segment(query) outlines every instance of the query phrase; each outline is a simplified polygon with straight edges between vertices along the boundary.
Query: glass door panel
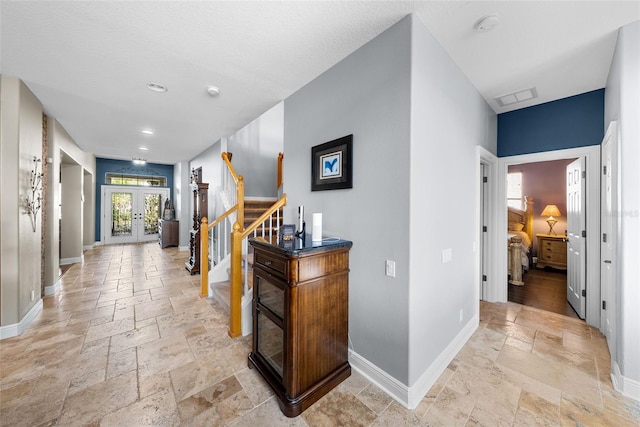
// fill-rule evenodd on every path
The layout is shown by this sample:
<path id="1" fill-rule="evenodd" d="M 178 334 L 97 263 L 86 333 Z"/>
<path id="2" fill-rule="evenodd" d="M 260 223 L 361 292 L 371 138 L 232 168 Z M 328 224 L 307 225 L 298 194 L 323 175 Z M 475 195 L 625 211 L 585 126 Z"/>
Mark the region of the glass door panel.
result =
<path id="1" fill-rule="evenodd" d="M 133 194 L 129 192 L 115 192 L 111 194 L 111 237 L 132 236 L 133 224 Z"/>
<path id="2" fill-rule="evenodd" d="M 102 233 L 105 244 L 129 243 L 157 240 L 158 236 L 159 222 L 163 201 L 169 197 L 169 188 L 132 187 L 114 186 L 104 185 L 102 189 L 103 196 Z"/>
<path id="3" fill-rule="evenodd" d="M 270 364 L 282 379 L 283 373 L 284 357 L 284 336 L 283 329 L 276 324 L 266 315 L 261 310 L 256 310 L 257 322 L 257 352 Z"/>

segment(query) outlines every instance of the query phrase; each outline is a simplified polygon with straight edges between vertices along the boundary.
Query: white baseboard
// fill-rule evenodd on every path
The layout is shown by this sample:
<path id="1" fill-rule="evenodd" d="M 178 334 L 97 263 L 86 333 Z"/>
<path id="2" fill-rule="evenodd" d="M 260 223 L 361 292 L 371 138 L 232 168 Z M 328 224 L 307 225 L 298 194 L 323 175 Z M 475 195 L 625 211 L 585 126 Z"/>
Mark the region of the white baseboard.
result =
<path id="1" fill-rule="evenodd" d="M 615 390 L 621 393 L 626 396 L 638 401 L 640 401 L 640 382 L 627 378 L 622 375 L 618 365 L 616 361 L 612 361 L 612 367 L 611 378 Z"/>
<path id="2" fill-rule="evenodd" d="M 190 247 L 188 246 L 180 246 L 178 247 L 179 251 L 189 251 Z"/>
<path id="3" fill-rule="evenodd" d="M 436 359 L 423 373 L 409 390 L 409 409 L 415 409 L 433 385 L 473 334 L 479 326 L 479 314 L 476 313 Z"/>
<path id="4" fill-rule="evenodd" d="M 4 326 L 0 326 L 0 340 L 17 336 L 23 333 L 38 314 L 42 311 L 43 305 L 42 299 L 39 299 L 38 301 L 29 311 L 19 323 Z"/>
<path id="5" fill-rule="evenodd" d="M 45 286 L 44 291 L 45 296 L 53 295 L 57 293 L 60 289 L 61 285 L 59 278 L 53 285 L 49 286 Z"/>
<path id="6" fill-rule="evenodd" d="M 83 255 L 80 257 L 68 258 L 60 259 L 59 264 L 60 265 L 67 265 L 77 263 L 83 263 L 84 259 L 84 255 Z"/>
<path id="7" fill-rule="evenodd" d="M 404 406 L 408 407 L 409 388 L 407 386 L 391 376 L 381 369 L 361 356 L 357 353 L 350 349 L 349 352 L 349 362 L 351 367 L 377 386 L 394 399 Z"/>
<path id="8" fill-rule="evenodd" d="M 93 249 L 95 245 L 84 245 L 83 248 L 83 250 L 89 250 Z"/>
<path id="9" fill-rule="evenodd" d="M 98 246 L 103 245 L 103 242 L 101 241 L 96 241 L 94 244 L 94 246 Z"/>
<path id="10" fill-rule="evenodd" d="M 384 391 L 391 397 L 408 409 L 415 409 L 420 402 L 457 354 L 475 331 L 479 323 L 479 317 L 477 313 L 465 326 L 448 346 L 424 372 L 413 386 L 409 387 L 391 376 L 375 365 L 352 350 L 349 350 L 349 362 L 354 369 Z"/>

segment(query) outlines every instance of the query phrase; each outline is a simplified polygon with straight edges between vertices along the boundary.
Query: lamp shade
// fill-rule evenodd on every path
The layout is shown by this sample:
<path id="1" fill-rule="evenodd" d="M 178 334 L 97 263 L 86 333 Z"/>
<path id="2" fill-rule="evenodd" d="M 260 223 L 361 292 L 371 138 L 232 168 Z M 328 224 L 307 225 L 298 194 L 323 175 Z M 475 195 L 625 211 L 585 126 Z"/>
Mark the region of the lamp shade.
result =
<path id="1" fill-rule="evenodd" d="M 546 205 L 542 213 L 541 212 L 541 216 L 546 217 L 557 217 L 561 216 L 561 214 L 557 206 L 555 205 Z"/>

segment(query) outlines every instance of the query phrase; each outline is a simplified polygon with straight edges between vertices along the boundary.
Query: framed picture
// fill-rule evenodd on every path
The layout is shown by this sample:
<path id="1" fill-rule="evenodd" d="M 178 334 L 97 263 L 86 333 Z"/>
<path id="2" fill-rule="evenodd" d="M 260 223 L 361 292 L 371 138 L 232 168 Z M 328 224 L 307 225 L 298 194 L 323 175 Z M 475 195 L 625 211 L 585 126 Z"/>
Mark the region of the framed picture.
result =
<path id="1" fill-rule="evenodd" d="M 352 151 L 353 135 L 350 135 L 322 144 L 312 147 L 312 170 L 311 190 L 316 191 L 352 188 Z"/>

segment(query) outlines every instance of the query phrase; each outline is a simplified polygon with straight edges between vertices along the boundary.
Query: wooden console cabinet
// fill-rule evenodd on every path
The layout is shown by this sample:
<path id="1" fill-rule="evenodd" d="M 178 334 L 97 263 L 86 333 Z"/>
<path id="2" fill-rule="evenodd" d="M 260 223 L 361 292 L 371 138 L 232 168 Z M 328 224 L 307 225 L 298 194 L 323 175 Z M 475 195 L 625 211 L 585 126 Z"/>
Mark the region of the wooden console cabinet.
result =
<path id="1" fill-rule="evenodd" d="M 303 245 L 300 239 L 288 242 L 298 247 L 286 249 L 282 244 L 277 246 L 258 239 L 249 239 L 254 251 L 253 345 L 248 366 L 256 368 L 273 390 L 278 398 L 281 411 L 288 417 L 297 416 L 350 375 L 351 369 L 348 360 L 348 291 L 349 253 L 352 243 L 344 240 L 338 240 L 328 243 L 312 243 L 310 234 L 305 240 L 307 244 Z"/>
<path id="2" fill-rule="evenodd" d="M 536 267 L 543 268 L 547 266 L 563 270 L 567 270 L 567 245 L 566 236 L 542 234 L 537 234 L 538 244 L 538 258 Z"/>
<path id="3" fill-rule="evenodd" d="M 163 249 L 170 246 L 179 246 L 179 221 L 175 220 L 159 220 L 159 235 L 158 233 L 160 247 Z"/>

